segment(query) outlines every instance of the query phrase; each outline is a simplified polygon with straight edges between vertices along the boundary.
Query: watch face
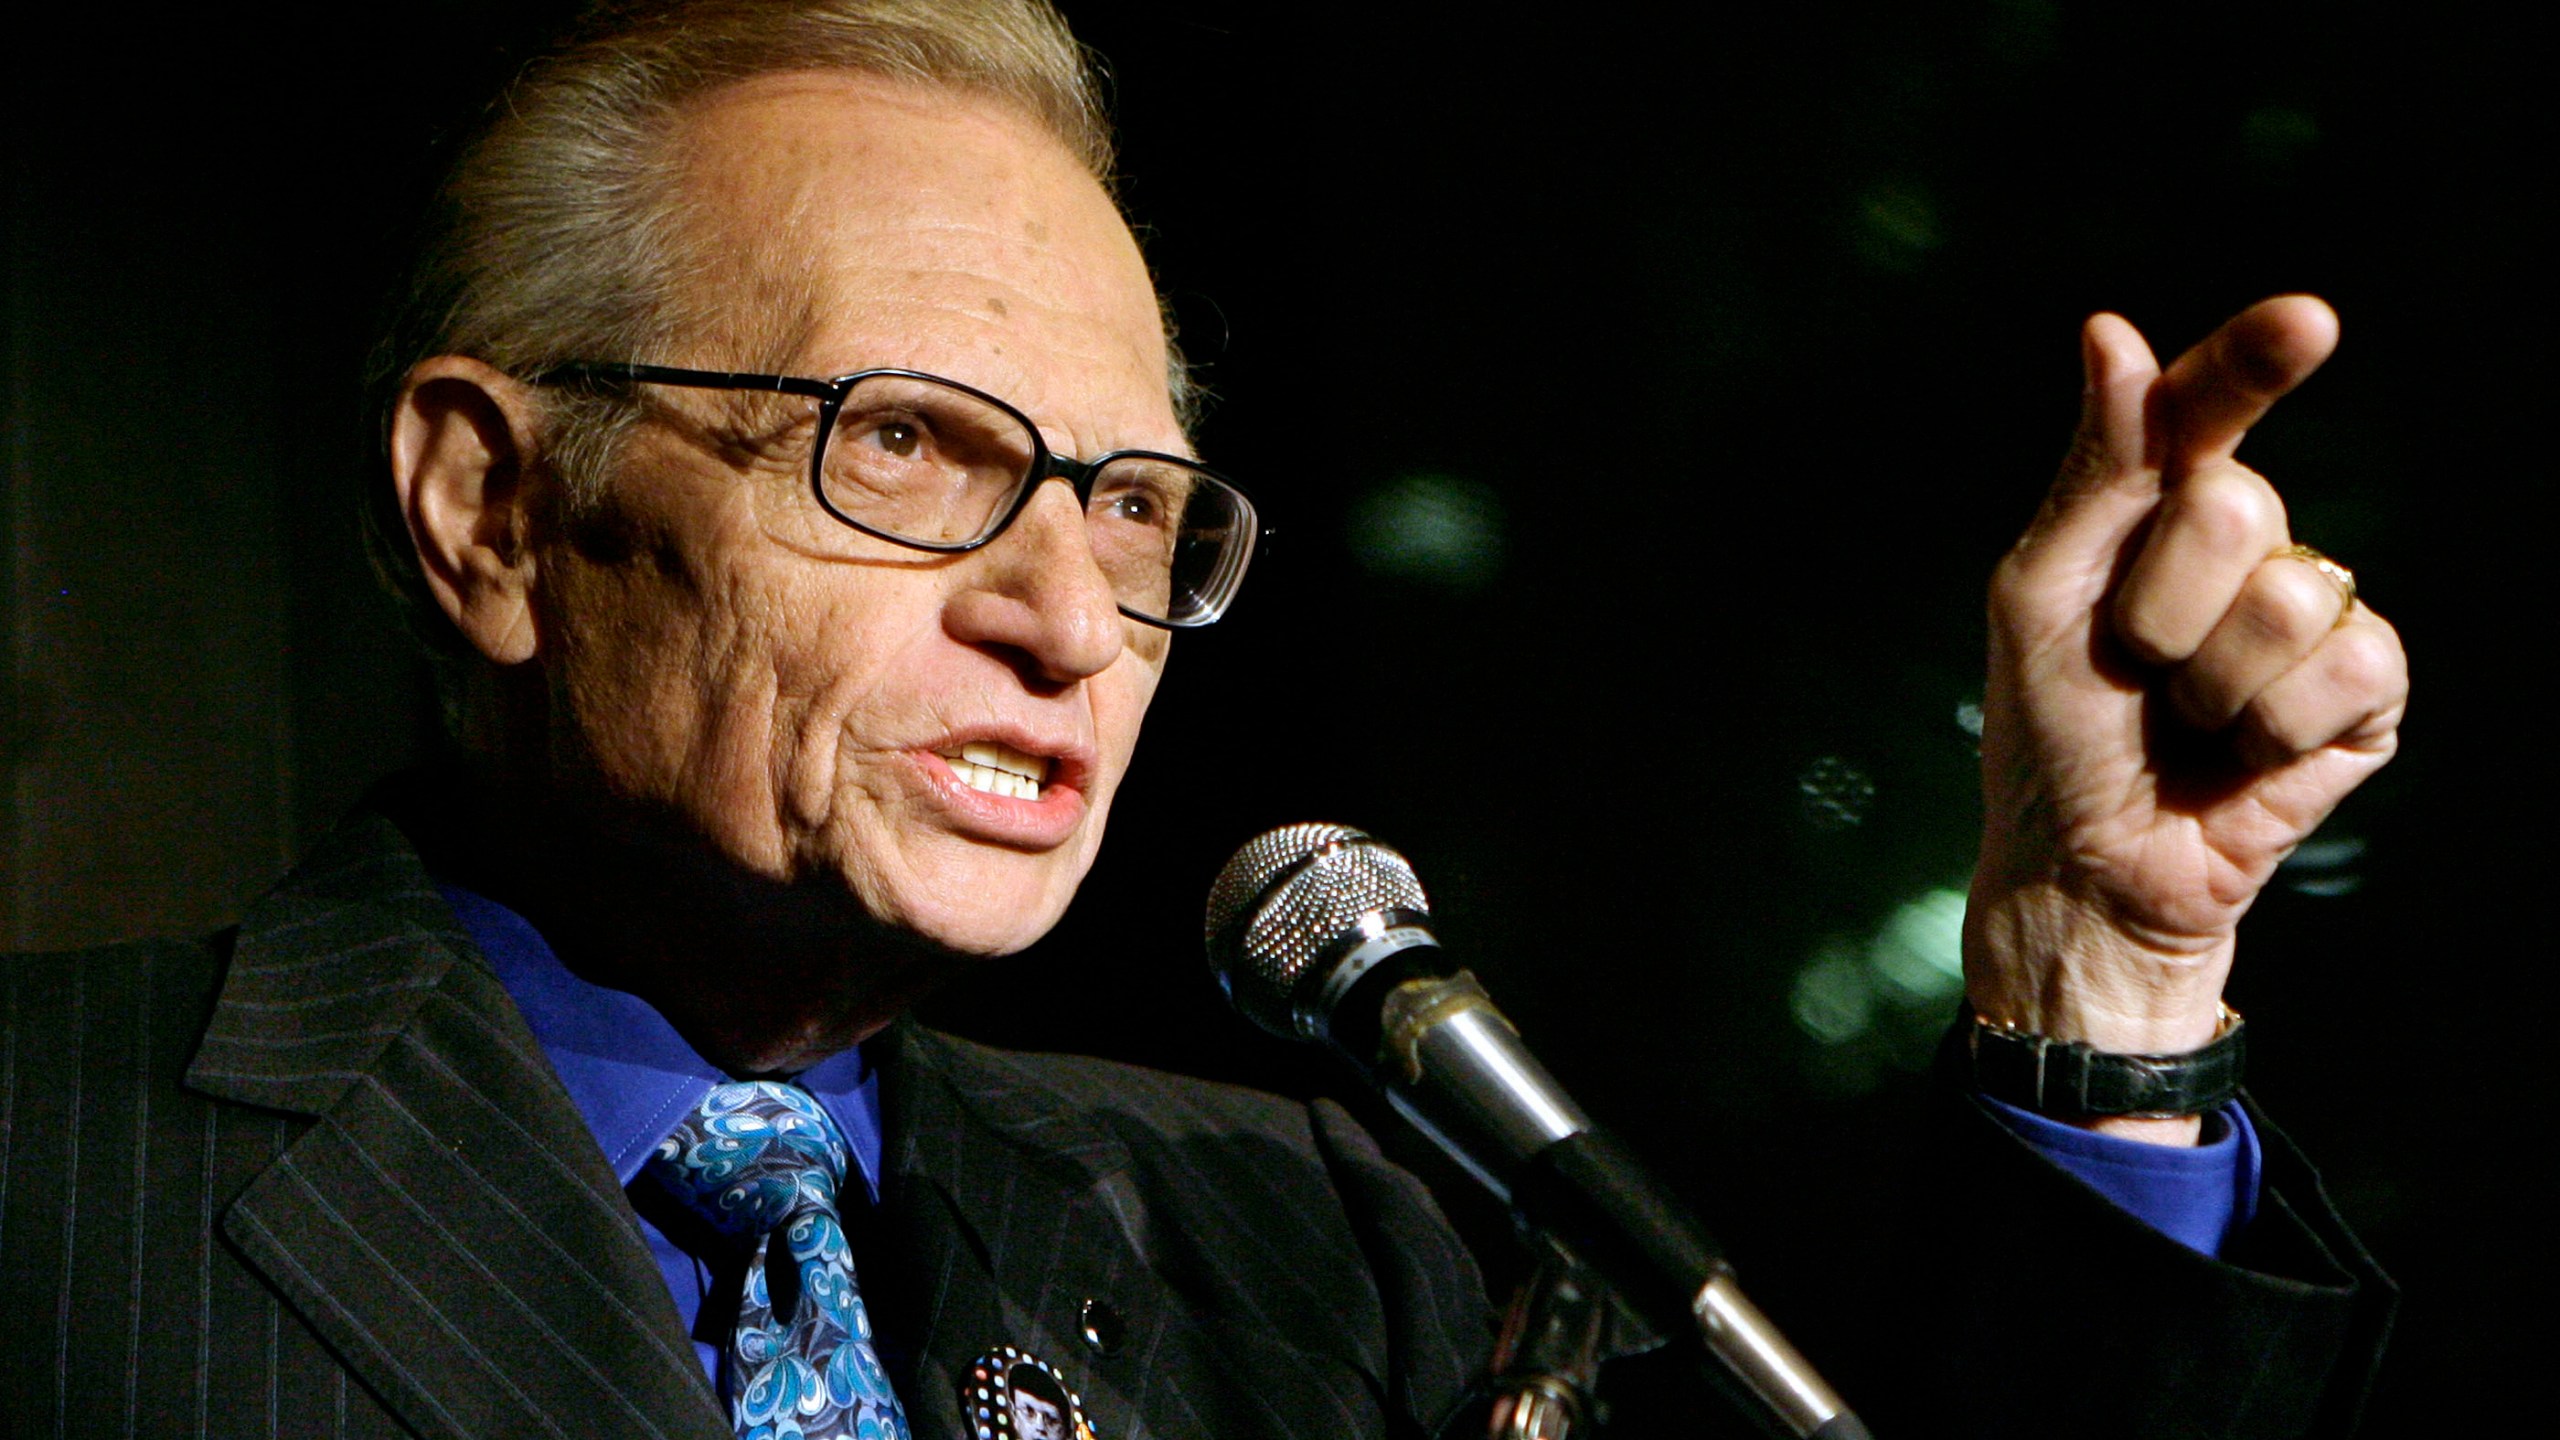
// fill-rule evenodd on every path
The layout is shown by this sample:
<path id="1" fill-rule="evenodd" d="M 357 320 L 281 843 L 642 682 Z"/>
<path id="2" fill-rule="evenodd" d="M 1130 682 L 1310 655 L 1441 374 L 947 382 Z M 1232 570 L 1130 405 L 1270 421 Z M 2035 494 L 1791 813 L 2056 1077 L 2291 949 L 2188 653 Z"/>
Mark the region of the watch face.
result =
<path id="1" fill-rule="evenodd" d="M 1013 1346 L 1000 1346 L 976 1359 L 962 1385 L 962 1410 L 977 1440 L 1096 1440 L 1081 1409 L 1081 1399 L 1057 1368 Z"/>

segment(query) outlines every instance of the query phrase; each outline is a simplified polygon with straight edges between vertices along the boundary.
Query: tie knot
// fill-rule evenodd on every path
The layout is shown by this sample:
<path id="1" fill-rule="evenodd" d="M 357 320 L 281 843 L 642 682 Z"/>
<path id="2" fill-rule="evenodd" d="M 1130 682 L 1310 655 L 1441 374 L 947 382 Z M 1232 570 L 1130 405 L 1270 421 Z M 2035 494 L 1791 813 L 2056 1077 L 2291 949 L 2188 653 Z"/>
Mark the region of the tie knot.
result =
<path id="1" fill-rule="evenodd" d="M 754 1237 L 774 1230 L 795 1213 L 815 1207 L 832 1215 L 848 1159 L 848 1146 L 816 1098 L 796 1086 L 772 1081 L 743 1081 L 716 1086 L 697 1109 L 660 1141 L 648 1165 L 690 1209 L 721 1233 Z"/>

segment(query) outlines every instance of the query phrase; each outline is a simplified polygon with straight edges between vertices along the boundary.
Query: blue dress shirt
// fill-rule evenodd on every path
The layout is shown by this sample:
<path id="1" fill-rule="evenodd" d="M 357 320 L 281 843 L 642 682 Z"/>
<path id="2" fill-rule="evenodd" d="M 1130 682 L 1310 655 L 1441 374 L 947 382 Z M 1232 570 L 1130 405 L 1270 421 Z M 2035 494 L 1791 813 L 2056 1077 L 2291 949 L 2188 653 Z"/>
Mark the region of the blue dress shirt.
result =
<path id="1" fill-rule="evenodd" d="M 636 996 L 593 984 L 572 974 L 525 919 L 494 901 L 445 882 L 439 886 L 527 1021 L 620 1181 L 627 1187 L 665 1133 L 728 1076 L 696 1053 L 655 1009 Z M 2206 1117 L 2204 1142 L 2194 1147 L 2161 1146 L 2089 1132 L 1986 1098 L 1993 1114 L 2051 1161 L 2154 1229 L 2211 1257 L 2256 1211 L 2262 1161 L 2259 1139 L 2237 1103 Z M 856 1048 L 830 1058 L 796 1077 L 824 1105 L 850 1141 L 868 1198 L 876 1204 L 883 1147 L 877 1078 Z M 713 1279 L 708 1264 L 680 1247 L 644 1215 L 641 1222 L 687 1331 L 691 1335 Z M 696 1348 L 716 1387 L 725 1337 L 695 1337 Z"/>
<path id="2" fill-rule="evenodd" d="M 2227 1240 L 2254 1217 L 2261 1181 L 2263 1149 L 2243 1108 L 2235 1102 L 2205 1116 L 2201 1142 L 2193 1147 L 2154 1145 L 2079 1129 L 1987 1097 L 1984 1102 L 1997 1117 L 2049 1159 L 2154 1228 L 2207 1257 L 2217 1257 Z"/>
<path id="3" fill-rule="evenodd" d="M 446 882 L 439 886 L 524 1017 L 621 1183 L 628 1187 L 661 1139 L 716 1086 L 732 1078 L 696 1053 L 652 1006 L 636 996 L 590 983 L 572 973 L 526 920 L 506 907 Z M 878 1078 L 856 1048 L 831 1057 L 796 1076 L 796 1082 L 816 1097 L 846 1136 L 864 1184 L 862 1196 L 876 1204 L 882 1155 Z M 682 1321 L 716 1389 L 727 1335 L 705 1339 L 693 1332 L 714 1278 L 706 1261 L 685 1251 L 643 1213 L 640 1220 Z"/>

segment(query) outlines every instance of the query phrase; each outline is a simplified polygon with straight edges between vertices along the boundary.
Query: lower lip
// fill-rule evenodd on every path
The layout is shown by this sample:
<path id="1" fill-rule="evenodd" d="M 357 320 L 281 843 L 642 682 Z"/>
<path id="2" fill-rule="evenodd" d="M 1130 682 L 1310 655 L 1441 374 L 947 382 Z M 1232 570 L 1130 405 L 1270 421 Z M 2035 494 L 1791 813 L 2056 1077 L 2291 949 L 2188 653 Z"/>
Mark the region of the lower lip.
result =
<path id="1" fill-rule="evenodd" d="M 1054 782 L 1042 786 L 1038 799 L 1027 800 L 980 791 L 962 782 L 942 756 L 928 751 L 915 753 L 935 795 L 965 830 L 980 838 L 1025 848 L 1046 849 L 1062 844 L 1074 834 L 1085 812 L 1085 799 L 1079 790 Z"/>

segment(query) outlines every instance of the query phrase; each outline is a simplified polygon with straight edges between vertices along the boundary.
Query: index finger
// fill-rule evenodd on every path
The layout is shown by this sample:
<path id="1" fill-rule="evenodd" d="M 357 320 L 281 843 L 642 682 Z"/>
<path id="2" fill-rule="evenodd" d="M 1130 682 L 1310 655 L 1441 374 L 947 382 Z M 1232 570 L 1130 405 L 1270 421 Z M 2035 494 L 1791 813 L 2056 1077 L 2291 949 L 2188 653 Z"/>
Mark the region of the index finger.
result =
<path id="1" fill-rule="evenodd" d="M 2174 475 L 2230 459 L 2249 430 L 2281 398 L 2316 370 L 2335 348 L 2340 330 L 2337 315 L 2324 301 L 2309 295 L 2286 295 L 2256 303 L 2179 357 L 2153 386 L 2148 405 L 2150 458 L 2157 467 Z"/>

